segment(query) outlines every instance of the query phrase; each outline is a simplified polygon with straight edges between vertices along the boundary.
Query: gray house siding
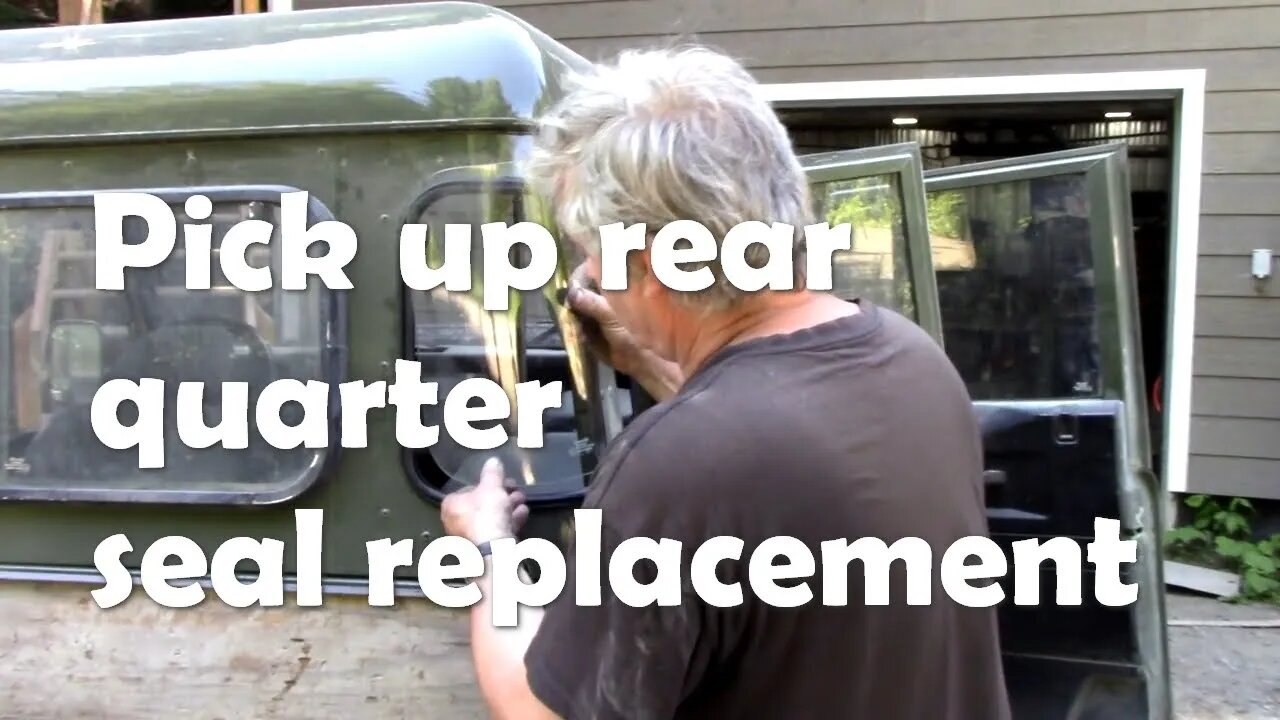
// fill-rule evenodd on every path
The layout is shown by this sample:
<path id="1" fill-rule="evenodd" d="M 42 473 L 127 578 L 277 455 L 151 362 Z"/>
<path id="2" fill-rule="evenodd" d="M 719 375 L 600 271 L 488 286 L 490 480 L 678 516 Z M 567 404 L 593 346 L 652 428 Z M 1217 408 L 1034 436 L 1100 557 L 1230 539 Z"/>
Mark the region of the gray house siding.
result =
<path id="1" fill-rule="evenodd" d="M 1280 499 L 1280 277 L 1256 287 L 1249 273 L 1249 252 L 1254 248 L 1280 249 L 1280 4 L 1258 0 L 1079 0 L 1069 3 L 1040 0 L 903 0 L 897 3 L 874 0 L 558 0 L 499 0 L 491 4 L 506 8 L 589 58 L 601 60 L 626 47 L 665 42 L 675 33 L 724 49 L 742 59 L 762 81 L 771 83 L 1206 68 L 1207 84 L 1192 413 L 1188 486 L 1191 490 Z M 295 0 L 298 8 L 369 4 L 377 0 Z"/>

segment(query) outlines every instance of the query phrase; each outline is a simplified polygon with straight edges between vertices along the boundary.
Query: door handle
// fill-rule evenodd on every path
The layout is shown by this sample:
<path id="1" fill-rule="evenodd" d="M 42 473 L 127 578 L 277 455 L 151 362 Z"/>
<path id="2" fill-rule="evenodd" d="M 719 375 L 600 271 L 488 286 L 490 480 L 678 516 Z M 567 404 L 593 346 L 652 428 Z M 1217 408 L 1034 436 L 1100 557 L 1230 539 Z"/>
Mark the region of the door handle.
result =
<path id="1" fill-rule="evenodd" d="M 1054 416 L 1052 422 L 1054 442 L 1060 445 L 1075 445 L 1079 439 L 1079 417 L 1073 413 L 1063 412 Z"/>
<path id="2" fill-rule="evenodd" d="M 1000 486 L 1007 484 L 1007 475 L 1004 470 L 994 469 L 988 469 L 983 471 L 983 479 L 985 487 Z"/>

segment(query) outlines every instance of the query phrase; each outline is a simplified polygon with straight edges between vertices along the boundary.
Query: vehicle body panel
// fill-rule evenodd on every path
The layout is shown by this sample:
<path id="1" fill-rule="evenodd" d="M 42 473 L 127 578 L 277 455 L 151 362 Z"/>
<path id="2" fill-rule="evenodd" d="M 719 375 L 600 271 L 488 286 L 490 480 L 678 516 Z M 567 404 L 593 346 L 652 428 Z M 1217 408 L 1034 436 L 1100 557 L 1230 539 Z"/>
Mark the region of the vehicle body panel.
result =
<path id="1" fill-rule="evenodd" d="M 150 720 L 162 716 L 211 720 L 285 718 L 301 720 L 365 717 L 413 717 L 428 720 L 483 720 L 489 717 L 474 681 L 465 616 L 418 601 L 402 601 L 393 608 L 370 607 L 362 597 L 329 597 L 322 608 L 294 608 L 291 596 L 287 608 L 235 609 L 212 599 L 190 609 L 168 609 L 140 594 L 105 612 L 91 601 L 85 584 L 0 582 L 0 610 L 9 626 L 0 645 L 7 662 L 0 663 L 0 687 L 4 694 L 3 716 L 34 720 L 48 718 L 109 718 L 113 720 Z"/>
<path id="2" fill-rule="evenodd" d="M 0 91 L 5 97 L 5 122 L 0 128 L 0 144 L 131 141 L 149 138 L 326 132 L 350 129 L 364 134 L 398 127 L 499 126 L 526 125 L 561 93 L 561 80 L 584 60 L 511 14 L 473 3 L 441 2 L 392 7 L 339 9 L 309 16 L 306 23 L 283 13 L 6 31 L 0 50 Z"/>
<path id="3" fill-rule="evenodd" d="M 414 7 L 343 10 L 311 14 L 320 22 L 300 23 L 282 16 L 166 21 L 81 28 L 54 28 L 6 33 L 3 95 L 8 109 L 1 139 L 0 195 L 189 187 L 285 186 L 304 190 L 354 231 L 360 242 L 356 256 L 346 269 L 355 291 L 330 291 L 342 296 L 348 317 L 345 380 L 392 381 L 395 361 L 405 357 L 398 248 L 400 227 L 438 172 L 508 162 L 523 156 L 528 119 L 555 94 L 559 75 L 582 60 L 501 11 L 465 3 L 438 3 Z M 233 504 L 220 510 L 169 504 L 50 502 L 0 502 L 0 562 L 8 571 L 92 568 L 94 547 L 110 534 L 125 532 L 135 550 L 124 558 L 135 570 L 143 549 L 178 528 L 210 554 L 232 536 L 277 537 L 287 540 L 285 571 L 293 571 L 293 507 L 325 508 L 324 573 L 336 581 L 366 576 L 366 540 L 412 538 L 416 555 L 440 529 L 437 506 L 424 502 L 403 471 L 391 412 L 375 410 L 367 414 L 368 446 L 340 449 L 337 467 L 288 505 Z M 282 94 L 265 85 L 260 102 L 246 103 L 243 92 L 276 73 L 312 77 L 298 86 L 306 96 L 363 108 L 338 130 L 326 105 L 299 106 L 287 86 Z M 186 93 L 143 88 L 176 77 L 162 59 L 188 49 L 194 34 L 225 55 L 186 74 L 194 89 Z M 475 105 L 477 93 L 445 92 L 449 106 L 431 105 L 429 83 L 460 83 L 491 92 L 488 104 Z M 342 93 L 351 76 L 360 78 L 364 89 L 396 98 L 403 106 L 398 112 Z M 66 61 L 80 64 L 45 89 L 32 86 L 33 78 Z M 51 47 L 69 36 L 89 39 L 77 61 L 62 60 L 66 51 Z M 354 42 L 362 48 L 335 64 L 321 41 Z M 416 55 L 402 56 L 403 45 L 369 43 L 385 31 L 420 49 Z M 531 529 L 558 537 L 560 519 L 537 517 Z M 148 105 L 138 91 L 188 110 L 187 115 Z M 89 112 L 83 122 L 50 117 L 82 106 Z M 259 64 L 260 53 L 277 53 L 276 63 Z M 141 111 L 115 115 L 116 103 Z M 413 568 L 401 568 L 401 577 L 412 584 Z"/>

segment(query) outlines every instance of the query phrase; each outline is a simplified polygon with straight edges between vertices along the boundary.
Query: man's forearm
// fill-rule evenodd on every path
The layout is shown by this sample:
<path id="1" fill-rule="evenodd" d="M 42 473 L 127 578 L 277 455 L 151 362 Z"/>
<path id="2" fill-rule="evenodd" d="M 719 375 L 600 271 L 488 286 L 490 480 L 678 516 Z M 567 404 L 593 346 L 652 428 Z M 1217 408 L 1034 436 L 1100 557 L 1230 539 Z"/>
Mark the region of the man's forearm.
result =
<path id="1" fill-rule="evenodd" d="M 492 599 L 492 564 L 490 558 L 486 558 L 486 573 L 476 581 L 484 599 L 471 608 L 470 631 L 473 657 L 479 685 L 490 711 L 497 720 L 516 718 L 532 720 L 555 717 L 536 699 L 529 687 L 524 661 L 524 657 L 536 633 L 543 614 L 541 608 L 517 606 L 517 625 L 510 627 L 496 627 L 493 622 Z"/>

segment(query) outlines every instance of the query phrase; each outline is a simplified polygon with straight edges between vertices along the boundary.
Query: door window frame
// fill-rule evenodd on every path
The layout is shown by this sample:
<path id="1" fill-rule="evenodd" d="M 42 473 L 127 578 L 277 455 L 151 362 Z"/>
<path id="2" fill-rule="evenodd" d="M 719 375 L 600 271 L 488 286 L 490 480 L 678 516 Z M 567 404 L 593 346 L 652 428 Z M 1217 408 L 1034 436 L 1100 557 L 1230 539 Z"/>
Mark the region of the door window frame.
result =
<path id="1" fill-rule="evenodd" d="M 1127 218 L 1131 216 L 1126 166 L 1127 148 L 1122 144 L 1109 144 L 1065 151 L 954 166 L 928 171 L 924 174 L 926 194 L 985 185 L 994 185 L 1077 174 L 1084 176 L 1089 201 L 1091 265 L 1094 273 L 1095 305 L 1102 369 L 1101 397 L 1124 400 L 1130 409 L 1129 415 L 1142 429 L 1141 436 L 1130 434 L 1131 449 L 1149 459 L 1150 451 L 1146 418 L 1146 398 L 1141 358 L 1131 354 L 1141 352 L 1140 328 L 1133 322 L 1138 312 L 1132 233 Z M 1092 222 L 1099 215 L 1105 218 L 1105 223 Z M 1131 272 L 1121 274 L 1118 268 L 1129 267 Z"/>
<path id="2" fill-rule="evenodd" d="M 915 143 L 894 144 L 804 155 L 799 157 L 810 187 L 827 183 L 890 175 L 897 176 L 901 203 L 903 228 L 911 273 L 910 279 L 916 315 L 913 320 L 942 345 L 941 318 L 930 243 L 923 166 L 919 145 Z"/>

